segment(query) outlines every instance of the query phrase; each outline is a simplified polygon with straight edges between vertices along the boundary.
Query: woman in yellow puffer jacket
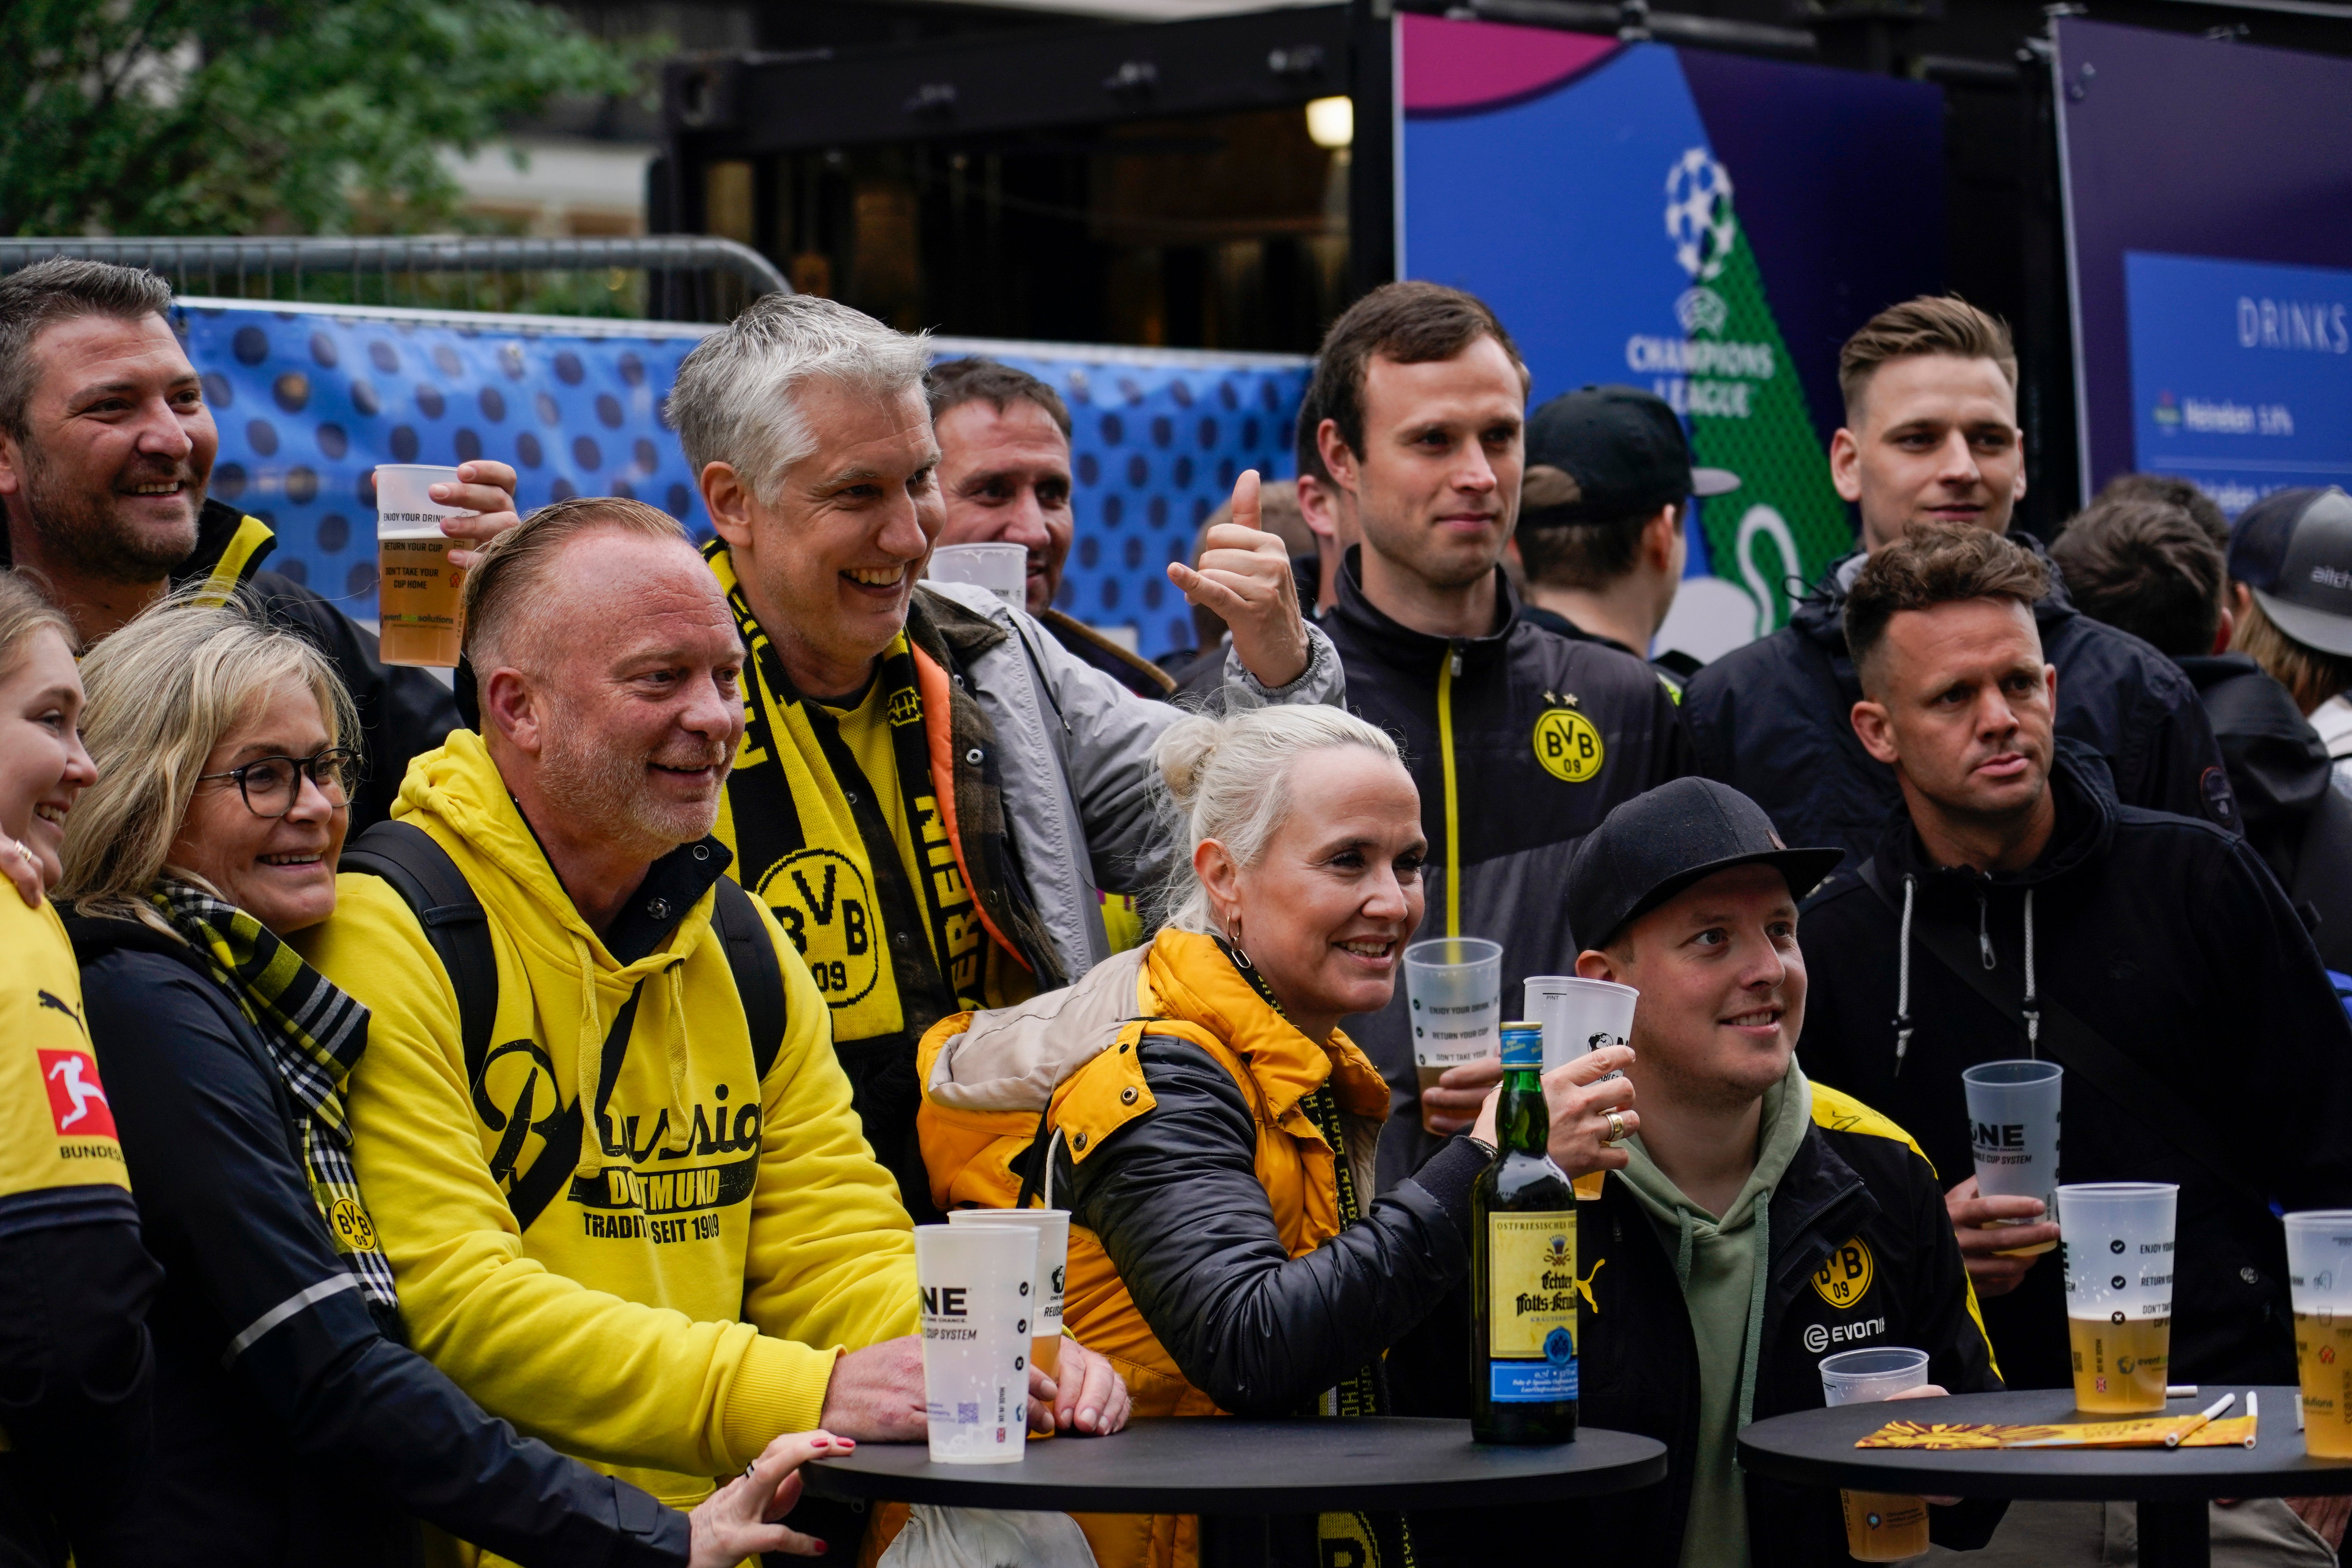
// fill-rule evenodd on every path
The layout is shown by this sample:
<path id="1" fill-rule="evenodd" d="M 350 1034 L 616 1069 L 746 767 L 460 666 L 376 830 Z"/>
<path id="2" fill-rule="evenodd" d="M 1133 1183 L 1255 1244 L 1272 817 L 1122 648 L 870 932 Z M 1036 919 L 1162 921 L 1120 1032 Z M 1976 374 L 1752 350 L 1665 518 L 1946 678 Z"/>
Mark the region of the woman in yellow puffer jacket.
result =
<path id="1" fill-rule="evenodd" d="M 1390 1194 L 1372 1197 L 1372 1151 L 1390 1100 L 1386 1083 L 1338 1023 L 1386 1005 L 1423 905 L 1419 797 L 1388 736 L 1335 708 L 1268 708 L 1172 726 L 1155 756 L 1192 855 L 1172 888 L 1166 926 L 1147 947 L 1109 959 L 1072 987 L 1011 1008 L 943 1019 L 924 1039 L 919 1060 L 928 1092 L 919 1127 L 935 1199 L 943 1206 L 1004 1206 L 1041 1174 L 1074 1215 L 1064 1322 L 1126 1377 L 1139 1415 L 1369 1415 L 1389 1407 L 1382 1356 L 1467 1273 L 1470 1186 L 1493 1156 L 1493 1107 Z M 1630 1052 L 1597 1052 L 1555 1075 L 1553 1153 L 1573 1173 L 1622 1164 L 1624 1155 L 1601 1147 L 1603 1111 L 1631 1101 L 1624 1080 L 1591 1085 Z M 1103 1568 L 1179 1568 L 1197 1559 L 1192 1518 L 1079 1516 Z M 1393 1568 L 1412 1561 L 1404 1521 L 1393 1515 L 1330 1514 L 1287 1522 L 1290 1558 L 1328 1561 L 1330 1545 L 1352 1543 L 1356 1561 Z"/>

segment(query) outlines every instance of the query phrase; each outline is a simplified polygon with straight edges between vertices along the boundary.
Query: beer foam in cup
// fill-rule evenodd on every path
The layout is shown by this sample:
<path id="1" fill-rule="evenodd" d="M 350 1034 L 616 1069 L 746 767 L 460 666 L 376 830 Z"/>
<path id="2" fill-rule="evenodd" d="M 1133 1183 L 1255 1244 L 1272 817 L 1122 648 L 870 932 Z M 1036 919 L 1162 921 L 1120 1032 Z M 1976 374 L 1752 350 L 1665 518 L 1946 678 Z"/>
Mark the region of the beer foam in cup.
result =
<path id="1" fill-rule="evenodd" d="M 1572 976 L 1529 976 L 1524 984 L 1524 1016 L 1542 1023 L 1544 1033 L 1543 1068 L 1547 1072 L 1591 1050 L 1628 1042 L 1639 995 L 1634 988 L 1612 982 Z"/>
<path id="2" fill-rule="evenodd" d="M 938 1465 L 1019 1463 L 1025 1455 L 1028 1383 L 1039 1229 L 1032 1225 L 920 1226 L 915 1229 L 929 1458 Z"/>

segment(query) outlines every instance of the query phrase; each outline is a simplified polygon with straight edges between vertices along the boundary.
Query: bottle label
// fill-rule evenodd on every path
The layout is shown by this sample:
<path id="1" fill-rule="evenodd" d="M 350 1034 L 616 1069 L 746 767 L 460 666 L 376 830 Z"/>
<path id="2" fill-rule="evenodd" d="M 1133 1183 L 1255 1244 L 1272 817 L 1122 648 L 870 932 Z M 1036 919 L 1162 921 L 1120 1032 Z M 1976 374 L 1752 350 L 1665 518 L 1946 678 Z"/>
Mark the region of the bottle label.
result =
<path id="1" fill-rule="evenodd" d="M 1547 1402 L 1578 1397 L 1576 1216 L 1571 1213 L 1501 1213 L 1488 1214 L 1490 1398 L 1508 1402 Z"/>

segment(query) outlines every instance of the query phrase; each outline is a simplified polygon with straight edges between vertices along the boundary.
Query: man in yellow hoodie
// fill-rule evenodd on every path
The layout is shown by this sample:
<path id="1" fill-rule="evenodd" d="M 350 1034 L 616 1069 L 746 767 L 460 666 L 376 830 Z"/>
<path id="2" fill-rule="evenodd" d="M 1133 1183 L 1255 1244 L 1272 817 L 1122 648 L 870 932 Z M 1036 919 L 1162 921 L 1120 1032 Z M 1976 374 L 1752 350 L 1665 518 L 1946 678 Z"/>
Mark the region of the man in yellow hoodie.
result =
<path id="1" fill-rule="evenodd" d="M 388 880 L 345 873 L 335 915 L 301 943 L 310 962 L 371 1009 L 369 1049 L 347 1092 L 355 1162 L 415 1346 L 492 1413 L 674 1503 L 690 1504 L 781 1433 L 819 1427 L 856 1438 L 915 1438 L 924 1427 L 911 1227 L 893 1184 L 865 1142 L 832 1049 L 826 1003 L 771 916 L 741 899 L 782 972 L 783 1036 L 762 1073 L 715 890 L 730 855 L 709 833 L 743 728 L 740 645 L 722 592 L 673 519 L 636 502 L 587 498 L 542 510 L 486 552 L 467 584 L 467 650 L 480 678 L 482 732 L 461 731 L 410 765 L 389 831 L 420 830 L 449 860 L 485 910 L 496 973 L 495 1022 L 469 1050 L 460 994 L 417 916 Z M 1033 1374 L 1032 1422 L 1111 1430 L 1125 1419 L 1125 1394 L 1101 1360 L 1067 1347 L 1059 1385 Z"/>

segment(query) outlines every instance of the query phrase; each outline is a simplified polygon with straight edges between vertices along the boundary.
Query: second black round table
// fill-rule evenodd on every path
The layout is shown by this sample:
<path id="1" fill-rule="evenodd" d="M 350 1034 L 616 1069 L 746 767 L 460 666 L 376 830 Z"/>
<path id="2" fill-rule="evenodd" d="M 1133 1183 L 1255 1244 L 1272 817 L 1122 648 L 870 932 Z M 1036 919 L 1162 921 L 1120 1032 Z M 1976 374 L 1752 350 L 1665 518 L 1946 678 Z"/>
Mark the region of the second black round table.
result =
<path id="1" fill-rule="evenodd" d="M 847 1457 L 813 1460 L 803 1473 L 811 1490 L 837 1498 L 1008 1510 L 1201 1515 L 1202 1568 L 1255 1568 L 1267 1563 L 1269 1517 L 1349 1510 L 1392 1511 L 1519 1504 L 1634 1489 L 1664 1479 L 1665 1447 L 1652 1438 L 1587 1427 L 1574 1443 L 1543 1447 L 1486 1447 L 1472 1443 L 1467 1422 L 1402 1418 L 1262 1421 L 1204 1417 L 1139 1421 L 1108 1439 L 1065 1436 L 1029 1444 L 1023 1463 L 986 1466 L 934 1466 L 924 1444 L 863 1444 Z"/>
<path id="2" fill-rule="evenodd" d="M 1739 1435 L 1740 1461 L 1750 1472 L 1790 1483 L 1895 1493 L 2061 1500 L 2137 1500 L 2140 1568 L 2204 1568 L 2210 1562 L 2209 1500 L 2352 1494 L 2352 1461 L 2309 1458 L 2297 1425 L 2295 1387 L 2205 1384 L 2195 1397 L 2171 1400 L 2164 1415 L 2191 1415 L 2229 1392 L 2239 1397 L 2226 1416 L 2243 1415 L 2249 1391 L 2261 1395 L 2256 1446 L 2165 1448 L 1864 1449 L 1853 1445 L 1891 1420 L 2034 1425 L 2125 1419 L 2077 1412 L 2071 1390 L 2020 1391 L 1824 1408 L 1756 1422 Z"/>

